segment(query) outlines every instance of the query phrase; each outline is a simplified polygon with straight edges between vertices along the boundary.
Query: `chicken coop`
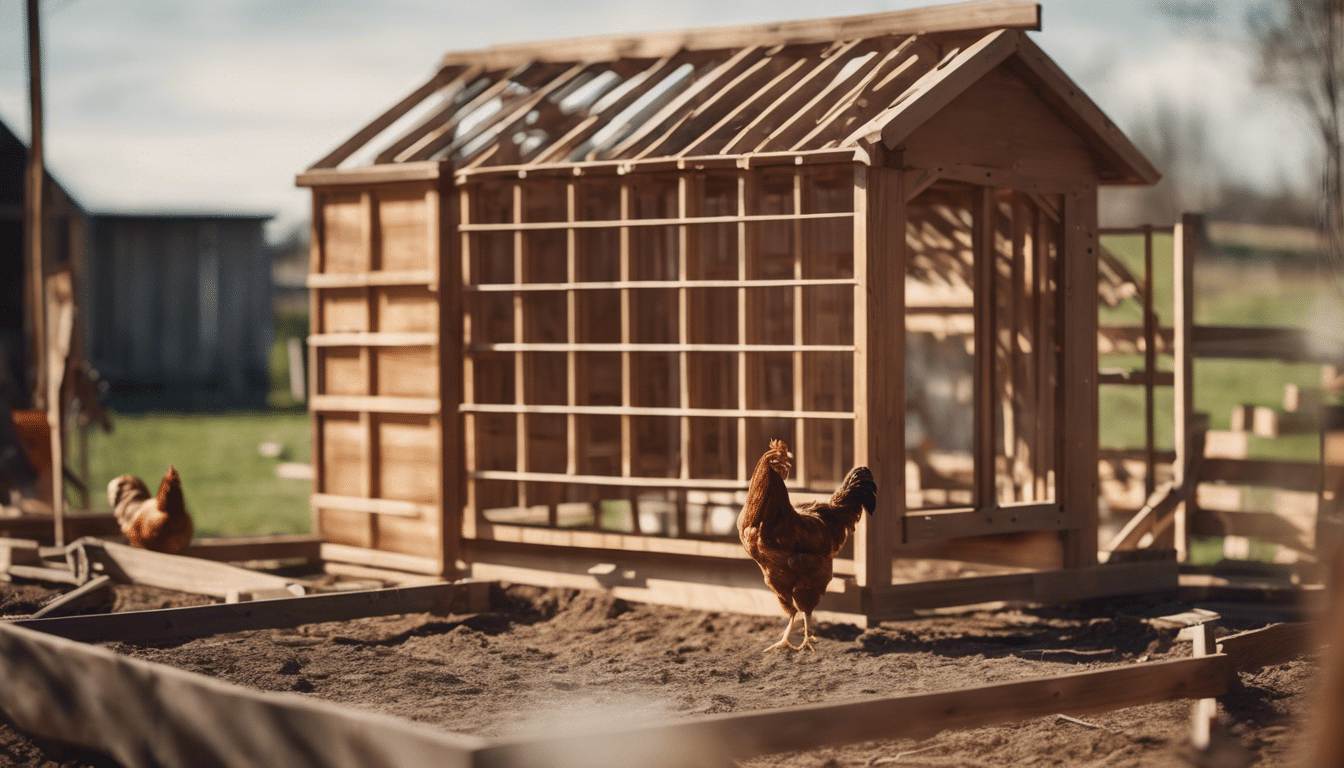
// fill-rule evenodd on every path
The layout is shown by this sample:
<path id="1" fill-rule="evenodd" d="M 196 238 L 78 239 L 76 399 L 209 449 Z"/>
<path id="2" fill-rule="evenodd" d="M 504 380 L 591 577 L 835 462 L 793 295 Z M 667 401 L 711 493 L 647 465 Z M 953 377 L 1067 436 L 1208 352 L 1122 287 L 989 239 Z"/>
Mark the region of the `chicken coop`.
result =
<path id="1" fill-rule="evenodd" d="M 778 607 L 736 538 L 735 522 L 753 467 L 772 437 L 786 440 L 797 458 L 789 487 L 795 501 L 830 494 L 852 465 L 870 465 L 879 487 L 877 512 L 859 525 L 820 610 L 870 618 L 913 606 L 1140 591 L 1174 576 L 1174 563 L 1097 564 L 1097 419 L 1098 185 L 1153 183 L 1159 174 L 1025 32 L 1041 27 L 1038 3 L 978 2 L 855 17 L 495 47 L 445 55 L 431 78 L 297 178 L 312 191 L 310 386 L 315 478 L 312 508 L 325 559 L 379 568 L 550 585 L 608 587 L 629 598 L 715 609 L 776 614 Z M 914 582 L 892 565 L 917 557 L 993 563 L 1008 569 L 982 578 Z"/>

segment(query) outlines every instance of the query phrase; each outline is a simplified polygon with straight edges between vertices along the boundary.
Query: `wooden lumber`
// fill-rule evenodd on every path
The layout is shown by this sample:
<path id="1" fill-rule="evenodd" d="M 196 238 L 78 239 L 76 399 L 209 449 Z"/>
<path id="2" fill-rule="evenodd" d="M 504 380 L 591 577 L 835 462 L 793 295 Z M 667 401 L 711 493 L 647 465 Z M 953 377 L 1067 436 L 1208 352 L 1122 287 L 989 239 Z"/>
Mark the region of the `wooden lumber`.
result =
<path id="1" fill-rule="evenodd" d="M 580 60 L 657 59 L 684 50 L 715 51 L 755 45 L 767 47 L 848 40 L 873 37 L 1003 28 L 1039 29 L 1041 21 L 1040 3 L 997 0 L 987 0 L 866 15 L 813 20 L 679 30 L 631 36 L 600 36 L 496 46 L 479 50 L 447 53 L 443 59 L 443 65 L 478 63 L 488 67 L 500 68 L 531 60 L 567 62 Z"/>
<path id="2" fill-rule="evenodd" d="M 196 540 L 183 552 L 184 556 L 220 562 L 238 562 L 293 559 L 316 560 L 320 558 L 320 536 L 301 534 L 297 535 L 273 535 L 269 536 L 201 539 Z"/>
<path id="3" fill-rule="evenodd" d="M 952 60 L 932 69 L 917 81 L 898 104 L 885 110 L 850 135 L 842 144 L 852 144 L 860 139 L 875 144 L 880 142 L 890 149 L 895 148 L 930 117 L 945 107 L 971 85 L 1004 61 L 1018 49 L 1020 34 L 1012 29 L 1000 29 L 986 35 L 974 44 L 957 53 Z"/>
<path id="4" fill-rule="evenodd" d="M 1098 552 L 1098 501 L 1100 490 L 1097 472 L 1099 436 L 1097 320 L 1096 303 L 1098 237 L 1096 192 L 1064 195 L 1064 246 L 1060 255 L 1062 275 L 1057 310 L 1062 328 L 1059 393 L 1054 403 L 1058 416 L 1054 423 L 1058 433 L 1059 501 L 1069 517 L 1071 531 L 1066 534 L 1065 565 L 1072 567 L 1088 567 L 1096 564 Z"/>
<path id="5" fill-rule="evenodd" d="M 405 162 L 346 169 L 318 169 L 310 170 L 297 176 L 295 184 L 300 187 L 355 187 L 387 183 L 434 180 L 443 175 L 452 176 L 452 164 L 447 161 L 434 160 L 419 162 Z"/>
<path id="6" fill-rule="evenodd" d="M 1222 482 L 1258 486 L 1272 486 L 1287 490 L 1310 492 L 1319 490 L 1322 479 L 1322 468 L 1320 463 L 1284 460 L 1207 458 L 1203 461 L 1197 475 L 1202 482 Z M 1327 468 L 1325 480 L 1344 477 L 1344 468 Z"/>
<path id="7" fill-rule="evenodd" d="M 454 584 L 445 583 L 351 592 L 338 592 L 252 602 L 231 603 L 61 618 L 33 618 L 16 621 L 14 625 L 82 642 L 140 642 L 178 638 L 202 637 L 222 633 L 296 627 L 304 624 L 350 620 L 364 617 L 428 612 L 442 615 L 476 613 L 488 609 L 489 584 L 485 582 Z"/>
<path id="8" fill-rule="evenodd" d="M 956 606 L 1003 600 L 1050 604 L 1100 597 L 1174 591 L 1178 588 L 1177 565 L 1172 561 L 1110 563 L 1082 568 L 900 584 L 872 588 L 864 610 L 872 617 L 896 616 L 913 609 Z"/>
<path id="9" fill-rule="evenodd" d="M 90 563 L 100 566 L 117 583 L 136 584 L 224 598 L 232 591 L 247 592 L 270 589 L 283 589 L 297 582 L 295 580 L 201 559 L 157 552 L 99 540 L 86 538 L 79 541 L 78 545 L 86 552 Z"/>
<path id="10" fill-rule="evenodd" d="M 903 518 L 905 542 L 946 540 L 975 536 L 1046 530 L 1056 531 L 1067 529 L 1069 522 L 1061 505 L 1048 503 L 1023 503 L 1004 505 L 982 509 L 911 511 Z"/>
<path id="11" fill-rule="evenodd" d="M 1320 627 L 1312 623 L 1302 622 L 1276 624 L 1260 629 L 1229 635 L 1218 640 L 1218 652 L 1229 657 L 1235 670 L 1240 671 L 1278 664 L 1292 660 L 1310 651 Z"/>
<path id="12" fill-rule="evenodd" d="M 75 589 L 53 600 L 31 615 L 32 620 L 60 616 L 88 608 L 100 606 L 106 602 L 112 587 L 112 581 L 108 576 L 102 575 L 93 578 Z"/>
<path id="13" fill-rule="evenodd" d="M 1191 742 L 1195 749 L 1202 751 L 1210 746 L 1212 727 L 1217 717 L 1217 698 L 1209 697 L 1196 700 L 1192 707 L 1192 733 Z M 1194 658 L 1205 658 L 1220 652 L 1215 647 L 1212 621 L 1205 621 L 1190 627 Z"/>
<path id="14" fill-rule="evenodd" d="M 1182 499 L 1173 510 L 1173 537 L 1178 559 L 1185 561 L 1188 552 L 1187 509 L 1183 501 L 1193 493 L 1194 462 L 1202 456 L 1202 450 L 1195 451 L 1194 370 L 1193 326 L 1195 307 L 1194 280 L 1202 228 L 1202 219 L 1195 215 L 1185 214 L 1173 233 L 1174 248 L 1172 274 L 1173 286 L 1173 305 L 1174 443 L 1176 458 L 1173 464 L 1173 483 L 1182 490 Z"/>
<path id="15" fill-rule="evenodd" d="M 431 95 L 447 85 L 452 78 L 468 69 L 464 66 L 442 67 L 422 85 L 365 126 L 330 153 L 312 165 L 309 170 L 334 169 L 355 152 L 414 108 Z"/>
<path id="16" fill-rule="evenodd" d="M 819 704 L 687 719 L 663 725 L 624 728 L 606 732 L 520 740 L 481 748 L 476 754 L 483 764 L 528 768 L 560 768 L 640 765 L 649 768 L 726 764 L 735 759 L 879 739 L 924 738 L 943 729 L 974 727 L 1060 713 L 1079 715 L 1174 699 L 1197 699 L 1225 694 L 1232 668 L 1226 655 L 1213 656 L 1158 662 L 954 690 L 838 704 Z"/>
<path id="17" fill-rule="evenodd" d="M 7 577 L 15 577 L 27 580 L 76 585 L 82 581 L 75 573 L 67 569 L 50 567 L 42 565 L 16 565 L 9 566 L 0 572 L 0 578 Z"/>
<path id="18" fill-rule="evenodd" d="M 375 765 L 393 768 L 427 765 L 473 767 L 472 751 L 487 744 L 479 738 L 447 733 L 384 715 L 342 707 L 309 697 L 263 692 L 0 622 L 0 699 L 0 710 L 20 729 L 33 735 L 103 752 L 127 768 L 196 768 L 203 765 L 236 767 L 270 765 L 297 768 L 322 768 L 339 765 Z"/>
<path id="19" fill-rule="evenodd" d="M 327 560 L 399 571 L 423 574 L 439 574 L 442 566 L 438 559 L 387 551 L 383 551 L 354 546 L 324 542 L 321 546 L 321 558 Z"/>
<path id="20" fill-rule="evenodd" d="M 904 289 L 906 266 L 906 222 L 902 170 L 859 166 L 856 171 L 854 246 L 855 286 L 853 303 L 855 340 L 859 348 L 853 357 L 856 410 L 865 404 L 855 422 L 855 463 L 871 467 L 878 486 L 886 495 L 882 513 L 865 516 L 855 534 L 855 555 L 860 586 L 888 585 L 892 579 L 892 546 L 899 520 L 904 516 L 905 482 L 905 334 L 888 331 L 904 324 Z"/>

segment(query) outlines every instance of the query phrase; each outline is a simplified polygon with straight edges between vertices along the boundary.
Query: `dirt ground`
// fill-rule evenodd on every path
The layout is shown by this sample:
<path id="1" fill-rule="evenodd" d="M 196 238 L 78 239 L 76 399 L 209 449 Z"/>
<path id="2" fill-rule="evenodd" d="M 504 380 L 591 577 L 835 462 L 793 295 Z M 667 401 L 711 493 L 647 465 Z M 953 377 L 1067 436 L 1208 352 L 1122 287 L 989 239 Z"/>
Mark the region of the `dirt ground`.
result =
<path id="1" fill-rule="evenodd" d="M 1005 609 L 919 617 L 866 630 L 849 625 L 822 625 L 817 653 L 761 653 L 782 631 L 784 619 L 717 614 L 628 603 L 602 593 L 513 586 L 494 590 L 491 611 L 466 618 L 416 614 L 223 635 L 175 643 L 107 644 L 115 651 L 264 690 L 292 691 L 470 734 L 501 737 L 555 729 L 573 730 L 708 714 L 933 691 L 1191 655 L 1191 646 L 1144 617 L 1175 613 L 1188 606 L 1113 600 L 1055 609 Z M 1151 768 L 1193 764 L 1188 746 L 1190 702 L 1170 702 L 1081 717 L 1082 723 L 1050 716 L 1008 725 L 940 733 L 925 740 L 880 741 L 744 761 L 750 767 L 845 768 L 864 766 L 1128 766 Z M 1242 675 L 1240 688 L 1219 701 L 1221 718 L 1249 758 L 1252 766 L 1288 765 L 1316 663 L 1303 659 Z M 108 768 L 116 763 L 89 753 L 31 739 L 0 721 L 0 764 L 20 768 Z M 56 593 L 45 587 L 0 585 L 0 617 L 30 613 Z M 157 590 L 117 587 L 115 610 L 187 604 L 201 599 Z M 1228 622 L 1220 625 L 1219 634 L 1255 626 Z"/>

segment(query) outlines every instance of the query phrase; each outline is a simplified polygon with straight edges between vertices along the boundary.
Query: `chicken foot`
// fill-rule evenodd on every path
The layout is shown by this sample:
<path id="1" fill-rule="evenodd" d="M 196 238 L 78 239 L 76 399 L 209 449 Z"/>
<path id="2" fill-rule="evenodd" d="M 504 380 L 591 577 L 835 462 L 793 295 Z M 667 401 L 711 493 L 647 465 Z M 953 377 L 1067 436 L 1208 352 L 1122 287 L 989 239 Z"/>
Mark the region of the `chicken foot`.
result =
<path id="1" fill-rule="evenodd" d="M 810 625 L 810 612 L 802 612 L 803 620 L 803 640 L 795 649 L 800 651 L 805 650 L 815 652 L 815 648 L 816 636 L 812 633 Z"/>
<path id="2" fill-rule="evenodd" d="M 781 639 L 774 644 L 766 648 L 764 652 L 770 652 L 776 650 L 780 650 L 787 647 L 790 650 L 799 650 L 799 648 L 788 641 L 793 632 L 795 621 L 798 614 L 794 613 L 789 615 L 789 621 L 785 631 Z"/>

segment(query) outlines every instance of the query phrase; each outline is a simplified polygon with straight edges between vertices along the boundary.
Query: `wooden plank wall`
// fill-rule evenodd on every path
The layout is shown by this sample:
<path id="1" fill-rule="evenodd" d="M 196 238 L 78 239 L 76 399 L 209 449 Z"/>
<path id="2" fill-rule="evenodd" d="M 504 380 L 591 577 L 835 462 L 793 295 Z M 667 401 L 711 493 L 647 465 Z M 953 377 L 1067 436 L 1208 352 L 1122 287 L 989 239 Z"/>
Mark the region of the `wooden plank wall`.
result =
<path id="1" fill-rule="evenodd" d="M 441 194 L 439 179 L 314 188 L 314 231 L 310 284 L 313 305 L 310 356 L 315 482 L 312 500 L 315 528 L 325 542 L 370 550 L 365 564 L 377 564 L 378 553 L 387 553 L 387 563 L 430 573 L 445 573 L 453 569 L 458 501 L 456 417 L 449 403 L 456 402 L 456 340 L 461 336 L 450 313 L 456 305 L 456 279 L 440 280 L 440 269 L 452 270 L 455 252 L 442 224 L 453 222 L 455 197 Z M 441 357 L 449 346 L 454 362 L 448 365 Z"/>

